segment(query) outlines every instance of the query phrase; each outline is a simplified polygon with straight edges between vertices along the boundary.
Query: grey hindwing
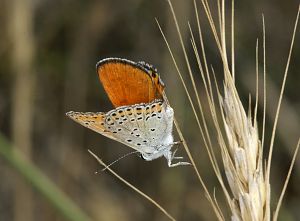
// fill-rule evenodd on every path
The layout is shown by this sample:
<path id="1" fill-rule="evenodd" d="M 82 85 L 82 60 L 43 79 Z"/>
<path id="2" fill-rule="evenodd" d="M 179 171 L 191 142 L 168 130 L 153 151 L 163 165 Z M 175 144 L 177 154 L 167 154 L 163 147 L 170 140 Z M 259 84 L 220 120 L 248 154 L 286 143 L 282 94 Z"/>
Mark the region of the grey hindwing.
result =
<path id="1" fill-rule="evenodd" d="M 119 141 L 137 150 L 142 153 L 151 153 L 156 150 L 160 147 L 164 138 L 168 133 L 172 133 L 173 115 L 173 110 L 169 107 L 172 110 L 167 109 L 167 105 L 159 101 L 146 104 L 142 104 L 134 105 L 130 106 L 120 107 L 111 111 L 106 114 L 105 123 L 106 129 L 112 132 L 114 137 Z"/>

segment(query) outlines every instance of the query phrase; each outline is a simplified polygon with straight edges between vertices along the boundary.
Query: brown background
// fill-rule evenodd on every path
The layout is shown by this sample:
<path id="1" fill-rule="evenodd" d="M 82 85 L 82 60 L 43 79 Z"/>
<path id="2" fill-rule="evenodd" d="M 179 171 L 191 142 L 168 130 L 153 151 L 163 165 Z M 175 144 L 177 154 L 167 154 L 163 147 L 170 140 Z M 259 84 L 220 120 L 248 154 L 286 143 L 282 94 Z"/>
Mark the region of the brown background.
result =
<path id="1" fill-rule="evenodd" d="M 154 18 L 158 18 L 174 50 L 181 69 L 188 80 L 186 68 L 167 1 L 128 0 L 74 1 L 70 0 L 62 1 L 17 1 L 1 0 L 0 5 L 0 23 L 1 27 L 0 54 L 0 131 L 8 139 L 88 215 L 93 220 L 168 220 L 151 204 L 108 173 L 93 174 L 101 168 L 93 158 L 88 154 L 87 149 L 91 149 L 108 163 L 129 152 L 129 148 L 95 133 L 73 122 L 64 115 L 68 111 L 109 111 L 112 107 L 98 80 L 95 68 L 96 61 L 106 57 L 123 57 L 136 61 L 143 60 L 157 67 L 166 86 L 166 90 L 187 141 L 196 159 L 199 169 L 211 192 L 215 188 L 218 201 L 224 206 L 223 195 L 211 168 L 198 130 L 187 99 L 165 44 L 156 24 Z M 248 106 L 248 93 L 254 93 L 255 83 L 255 44 L 257 36 L 262 41 L 262 26 L 261 13 L 265 14 L 267 34 L 268 109 L 266 142 L 268 144 L 277 101 L 288 52 L 293 27 L 299 2 L 295 0 L 287 1 L 236 1 L 236 61 L 237 87 L 245 107 Z M 148 163 L 135 156 L 129 156 L 115 164 L 112 168 L 133 184 L 155 199 L 179 220 L 216 220 L 212 210 L 192 169 L 188 167 L 168 168 L 165 159 L 159 159 Z M 298 31 L 287 84 L 275 145 L 271 179 L 273 208 L 276 204 L 291 157 L 300 133 L 299 65 L 300 49 L 300 40 Z M 0 155 L 0 220 L 67 220 L 55 208 Z M 298 159 L 280 214 L 281 220 L 295 220 L 299 217 L 300 193 L 299 189 L 300 173 L 300 165 Z M 195 17 L 192 1 L 174 0 L 174 6 L 177 13 L 191 60 L 195 62 L 187 30 L 187 21 L 190 21 L 196 34 Z M 203 27 L 209 63 L 214 65 L 219 82 L 223 81 L 219 58 L 215 45 L 205 19 Z M 201 88 L 200 77 L 196 71 L 200 96 L 206 95 Z M 184 150 L 180 148 L 178 154 L 186 157 Z M 211 7 L 216 8 L 214 0 Z M 224 212 L 228 208 L 223 206 Z"/>

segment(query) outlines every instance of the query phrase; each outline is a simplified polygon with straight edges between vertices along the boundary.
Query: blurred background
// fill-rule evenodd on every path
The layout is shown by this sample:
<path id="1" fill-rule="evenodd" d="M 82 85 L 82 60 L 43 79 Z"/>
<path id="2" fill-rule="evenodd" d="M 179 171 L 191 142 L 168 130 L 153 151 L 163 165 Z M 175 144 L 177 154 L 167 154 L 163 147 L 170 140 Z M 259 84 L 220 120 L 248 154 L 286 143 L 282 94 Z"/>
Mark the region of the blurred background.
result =
<path id="1" fill-rule="evenodd" d="M 0 0 L 0 13 L 1 36 L 0 45 L 0 200 L 0 220 L 28 221 L 33 220 L 125 220 L 168 220 L 158 209 L 107 172 L 94 173 L 103 169 L 87 151 L 89 148 L 108 164 L 131 150 L 127 147 L 104 137 L 75 123 L 65 116 L 66 111 L 107 111 L 113 108 L 99 81 L 95 69 L 96 62 L 107 57 L 119 57 L 138 61 L 143 60 L 156 66 L 166 86 L 166 92 L 202 175 L 211 192 L 216 191 L 216 196 L 225 213 L 227 209 L 218 183 L 211 167 L 188 101 L 166 46 L 155 22 L 155 17 L 159 20 L 179 63 L 179 67 L 188 80 L 187 70 L 167 1 L 130 0 L 126 1 L 116 0 L 67 0 L 63 1 L 37 0 Z M 248 95 L 255 92 L 255 46 L 257 37 L 262 43 L 262 13 L 264 13 L 266 25 L 267 59 L 267 130 L 266 145 L 270 139 L 270 131 L 273 124 L 275 111 L 286 62 L 299 1 L 256 0 L 254 1 L 236 1 L 235 7 L 236 35 L 236 63 L 237 87 L 245 107 L 248 107 Z M 161 158 L 151 162 L 147 162 L 132 154 L 111 167 L 127 180 L 157 201 L 178 220 L 217 220 L 191 167 L 168 168 L 165 159 Z M 300 100 L 299 96 L 300 68 L 300 40 L 298 31 L 293 54 L 275 143 L 271 179 L 273 208 L 276 204 L 300 133 Z M 297 160 L 280 215 L 281 220 L 299 220 L 300 192 L 299 186 L 300 176 L 300 161 Z M 191 23 L 193 30 L 197 33 L 194 10 L 192 1 L 173 0 L 174 5 L 192 64 L 196 62 L 190 44 L 187 22 Z M 214 66 L 220 84 L 222 77 L 220 58 L 199 1 L 198 3 L 209 63 Z M 200 95 L 205 96 L 196 66 L 192 66 L 196 73 Z M 69 203 L 74 210 L 61 209 L 60 201 L 65 206 Z M 13 149 L 20 152 L 17 159 L 11 158 Z M 186 157 L 183 148 L 179 148 L 178 155 Z M 262 69 L 262 51 L 260 50 L 260 72 Z M 210 6 L 215 9 L 215 1 Z M 63 202 L 62 197 L 70 199 Z"/>

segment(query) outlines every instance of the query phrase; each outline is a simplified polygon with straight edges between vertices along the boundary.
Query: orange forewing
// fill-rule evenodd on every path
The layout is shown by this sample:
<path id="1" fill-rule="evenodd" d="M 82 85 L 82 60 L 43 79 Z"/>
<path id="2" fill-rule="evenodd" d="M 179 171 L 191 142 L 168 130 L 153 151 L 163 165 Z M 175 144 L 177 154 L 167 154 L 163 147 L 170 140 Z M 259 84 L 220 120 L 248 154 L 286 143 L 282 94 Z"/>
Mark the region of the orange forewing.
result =
<path id="1" fill-rule="evenodd" d="M 135 104 L 144 103 L 149 103 L 157 99 L 162 99 L 162 94 L 164 89 L 164 85 L 156 71 L 153 67 L 144 63 L 136 63 L 125 59 L 115 58 L 108 58 L 98 62 L 97 67 L 97 71 L 101 82 L 108 96 L 112 103 L 116 107 Z"/>

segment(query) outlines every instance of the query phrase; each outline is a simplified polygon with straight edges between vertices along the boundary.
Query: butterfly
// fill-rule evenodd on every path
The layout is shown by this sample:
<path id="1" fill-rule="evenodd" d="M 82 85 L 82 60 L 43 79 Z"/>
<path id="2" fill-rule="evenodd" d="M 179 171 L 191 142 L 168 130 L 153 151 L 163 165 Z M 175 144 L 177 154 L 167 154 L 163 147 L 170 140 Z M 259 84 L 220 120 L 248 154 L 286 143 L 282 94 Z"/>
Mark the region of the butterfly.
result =
<path id="1" fill-rule="evenodd" d="M 143 159 L 150 161 L 163 156 L 167 159 L 169 168 L 180 165 L 188 165 L 188 162 L 182 162 L 172 163 L 172 159 L 182 159 L 182 157 L 175 157 L 176 151 L 171 151 L 172 146 L 179 142 L 174 142 L 172 133 L 173 125 L 174 111 L 163 99 L 162 93 L 164 89 L 164 85 L 158 74 L 156 69 L 151 65 L 144 62 L 134 62 L 126 59 L 114 58 L 109 58 L 99 61 L 96 66 L 100 81 L 113 104 L 116 108 L 107 112 L 75 112 L 71 111 L 65 114 L 78 123 L 94 131 L 128 146 L 140 153 Z"/>

